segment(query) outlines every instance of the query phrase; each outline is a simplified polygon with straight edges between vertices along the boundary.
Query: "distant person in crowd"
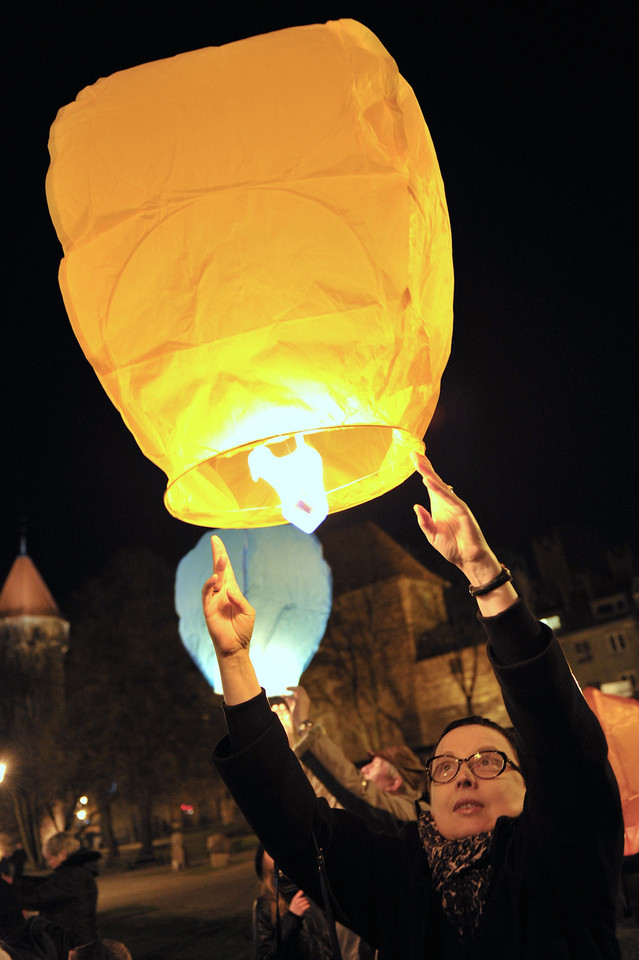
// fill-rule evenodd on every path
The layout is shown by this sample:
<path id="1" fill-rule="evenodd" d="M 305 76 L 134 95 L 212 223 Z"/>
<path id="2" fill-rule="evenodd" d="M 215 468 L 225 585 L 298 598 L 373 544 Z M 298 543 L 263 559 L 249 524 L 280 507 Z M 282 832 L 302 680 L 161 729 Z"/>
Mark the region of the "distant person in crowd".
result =
<path id="1" fill-rule="evenodd" d="M 324 796 L 331 806 L 338 806 L 364 817 L 371 828 L 381 830 L 398 830 L 404 821 L 416 820 L 418 803 L 426 788 L 426 768 L 410 748 L 402 744 L 390 746 L 369 752 L 370 761 L 359 768 L 347 758 L 339 746 L 329 738 L 321 724 L 309 720 L 311 701 L 303 686 L 290 687 L 291 694 L 276 711 L 286 731 L 291 747 L 302 763 L 318 796 Z"/>
<path id="2" fill-rule="evenodd" d="M 68 960 L 132 960 L 131 954 L 125 945 L 121 942 L 110 939 L 97 939 L 89 943 L 77 947 L 69 952 Z"/>
<path id="3" fill-rule="evenodd" d="M 213 536 L 213 573 L 203 588 L 203 610 L 221 670 L 228 735 L 213 752 L 216 766 L 253 829 L 288 877 L 320 904 L 323 876 L 331 887 L 327 897 L 359 934 L 390 960 L 619 960 L 615 918 L 623 845 L 623 823 L 618 788 L 607 758 L 606 741 L 597 719 L 590 710 L 549 627 L 534 618 L 488 544 L 470 509 L 436 473 L 426 457 L 413 456 L 428 492 L 431 510 L 416 504 L 417 521 L 428 542 L 466 576 L 488 638 L 488 652 L 517 740 L 489 718 L 467 717 L 446 727 L 426 765 L 430 784 L 430 810 L 396 834 L 372 832 L 361 818 L 317 798 L 258 682 L 248 651 L 256 613 L 239 590 L 222 540 Z"/>
<path id="4" fill-rule="evenodd" d="M 12 844 L 6 843 L 2 847 L 2 855 L 0 858 L 0 875 L 11 877 L 13 876 L 13 865 L 11 860 L 11 856 L 13 848 Z"/>
<path id="5" fill-rule="evenodd" d="M 36 911 L 51 923 L 68 931 L 71 947 L 96 939 L 96 920 L 98 889 L 96 879 L 98 859 L 102 858 L 99 852 L 82 848 L 77 838 L 60 831 L 49 838 L 44 846 L 44 855 L 53 872 L 45 877 L 25 876 L 14 880 L 14 888 L 23 909 Z"/>
<path id="6" fill-rule="evenodd" d="M 176 871 L 185 869 L 187 865 L 187 857 L 183 833 L 179 830 L 174 830 L 170 838 L 171 868 Z"/>
<path id="7" fill-rule="evenodd" d="M 334 956 L 327 922 L 321 909 L 275 867 L 273 860 L 260 844 L 256 850 L 255 864 L 256 872 L 260 882 L 260 890 L 253 908 L 253 932 L 255 960 L 331 960 Z"/>
<path id="8" fill-rule="evenodd" d="M 13 851 L 9 858 L 12 868 L 11 872 L 14 879 L 20 879 L 23 875 L 26 862 L 28 858 L 22 844 L 19 840 L 14 843 Z"/>

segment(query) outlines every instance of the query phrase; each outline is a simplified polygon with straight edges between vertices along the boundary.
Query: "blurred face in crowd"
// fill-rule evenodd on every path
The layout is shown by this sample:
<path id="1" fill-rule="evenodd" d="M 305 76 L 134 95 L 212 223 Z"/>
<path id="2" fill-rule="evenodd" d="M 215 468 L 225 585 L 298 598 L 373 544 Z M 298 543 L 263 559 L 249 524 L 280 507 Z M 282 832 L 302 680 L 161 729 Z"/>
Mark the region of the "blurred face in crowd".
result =
<path id="1" fill-rule="evenodd" d="M 45 856 L 48 864 L 51 869 L 56 869 L 67 857 L 67 851 L 63 850 L 58 853 L 52 853 L 47 849 L 45 852 Z"/>
<path id="2" fill-rule="evenodd" d="M 479 779 L 464 762 L 451 782 L 443 783 L 430 782 L 431 813 L 438 831 L 447 839 L 458 839 L 493 829 L 499 816 L 517 817 L 521 812 L 526 788 L 523 776 L 508 763 L 502 773 L 493 779 Z M 448 755 L 454 758 L 465 758 L 481 751 L 497 750 L 504 753 L 516 764 L 518 760 L 508 739 L 498 731 L 482 725 L 471 724 L 457 727 L 447 733 L 437 745 L 435 756 Z"/>

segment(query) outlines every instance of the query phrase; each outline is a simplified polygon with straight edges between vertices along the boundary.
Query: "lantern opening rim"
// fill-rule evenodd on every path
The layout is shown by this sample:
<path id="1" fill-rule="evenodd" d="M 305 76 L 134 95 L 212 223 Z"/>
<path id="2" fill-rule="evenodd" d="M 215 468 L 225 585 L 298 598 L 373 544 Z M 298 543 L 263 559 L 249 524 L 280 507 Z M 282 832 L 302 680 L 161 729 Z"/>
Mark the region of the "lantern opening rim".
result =
<path id="1" fill-rule="evenodd" d="M 424 453 L 424 441 L 407 429 L 380 422 L 351 423 L 289 431 L 257 438 L 203 458 L 168 482 L 164 497 L 166 509 L 176 518 L 195 525 L 228 528 L 270 527 L 286 523 L 281 514 L 281 505 L 272 487 L 264 480 L 252 481 L 248 464 L 248 454 L 259 445 L 283 443 L 302 434 L 322 457 L 324 468 L 324 485 L 329 505 L 329 513 L 337 513 L 376 498 L 403 483 L 414 471 L 410 453 Z M 358 431 L 361 435 L 358 442 L 350 442 Z M 326 443 L 317 443 L 318 436 Z"/>

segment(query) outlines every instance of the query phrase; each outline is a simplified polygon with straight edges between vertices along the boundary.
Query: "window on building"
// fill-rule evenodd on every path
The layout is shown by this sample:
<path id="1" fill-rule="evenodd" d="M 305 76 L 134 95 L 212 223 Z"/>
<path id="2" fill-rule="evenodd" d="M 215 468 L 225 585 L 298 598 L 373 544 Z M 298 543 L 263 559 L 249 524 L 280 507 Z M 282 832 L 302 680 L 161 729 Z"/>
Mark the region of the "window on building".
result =
<path id="1" fill-rule="evenodd" d="M 623 633 L 617 633 L 607 636 L 608 643 L 610 650 L 614 653 L 619 653 L 626 649 L 626 640 Z"/>
<path id="2" fill-rule="evenodd" d="M 622 678 L 615 681 L 605 683 L 601 683 L 600 688 L 602 693 L 618 696 L 625 696 L 629 697 L 633 696 L 633 684 L 630 678 Z"/>
<path id="3" fill-rule="evenodd" d="M 587 662 L 593 659 L 590 642 L 585 640 L 576 642 L 574 647 L 576 658 L 576 662 L 581 663 Z"/>
<path id="4" fill-rule="evenodd" d="M 623 614 L 628 612 L 628 603 L 625 594 L 618 594 L 602 600 L 594 601 L 591 605 L 592 612 L 595 619 L 602 620 Z"/>
<path id="5" fill-rule="evenodd" d="M 595 605 L 593 611 L 596 617 L 604 617 L 612 615 L 614 611 L 614 607 L 612 602 L 603 602 Z"/>

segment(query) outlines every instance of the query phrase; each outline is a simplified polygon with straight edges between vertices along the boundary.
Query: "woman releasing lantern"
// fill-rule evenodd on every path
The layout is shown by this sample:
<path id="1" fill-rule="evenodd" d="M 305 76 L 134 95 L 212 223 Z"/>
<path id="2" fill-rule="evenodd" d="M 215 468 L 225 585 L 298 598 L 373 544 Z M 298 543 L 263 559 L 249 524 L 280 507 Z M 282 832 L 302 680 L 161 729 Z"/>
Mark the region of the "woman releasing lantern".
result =
<path id="1" fill-rule="evenodd" d="M 468 718 L 444 731 L 429 762 L 431 811 L 396 836 L 371 834 L 361 820 L 316 798 L 260 688 L 248 654 L 254 614 L 238 589 L 221 540 L 213 538 L 214 573 L 203 589 L 204 612 L 223 676 L 228 735 L 215 750 L 216 765 L 251 825 L 284 872 L 321 904 L 317 857 L 319 850 L 336 904 L 353 929 L 390 960 L 470 958 L 474 960 L 589 960 L 619 957 L 615 934 L 615 906 L 622 852 L 623 830 L 617 785 L 607 760 L 605 737 L 586 703 L 549 628 L 534 619 L 484 538 L 471 510 L 438 476 L 425 456 L 413 458 L 430 496 L 430 512 L 417 505 L 417 519 L 429 543 L 468 577 L 488 637 L 490 658 L 516 733 L 516 747 L 504 730 L 482 718 Z"/>

